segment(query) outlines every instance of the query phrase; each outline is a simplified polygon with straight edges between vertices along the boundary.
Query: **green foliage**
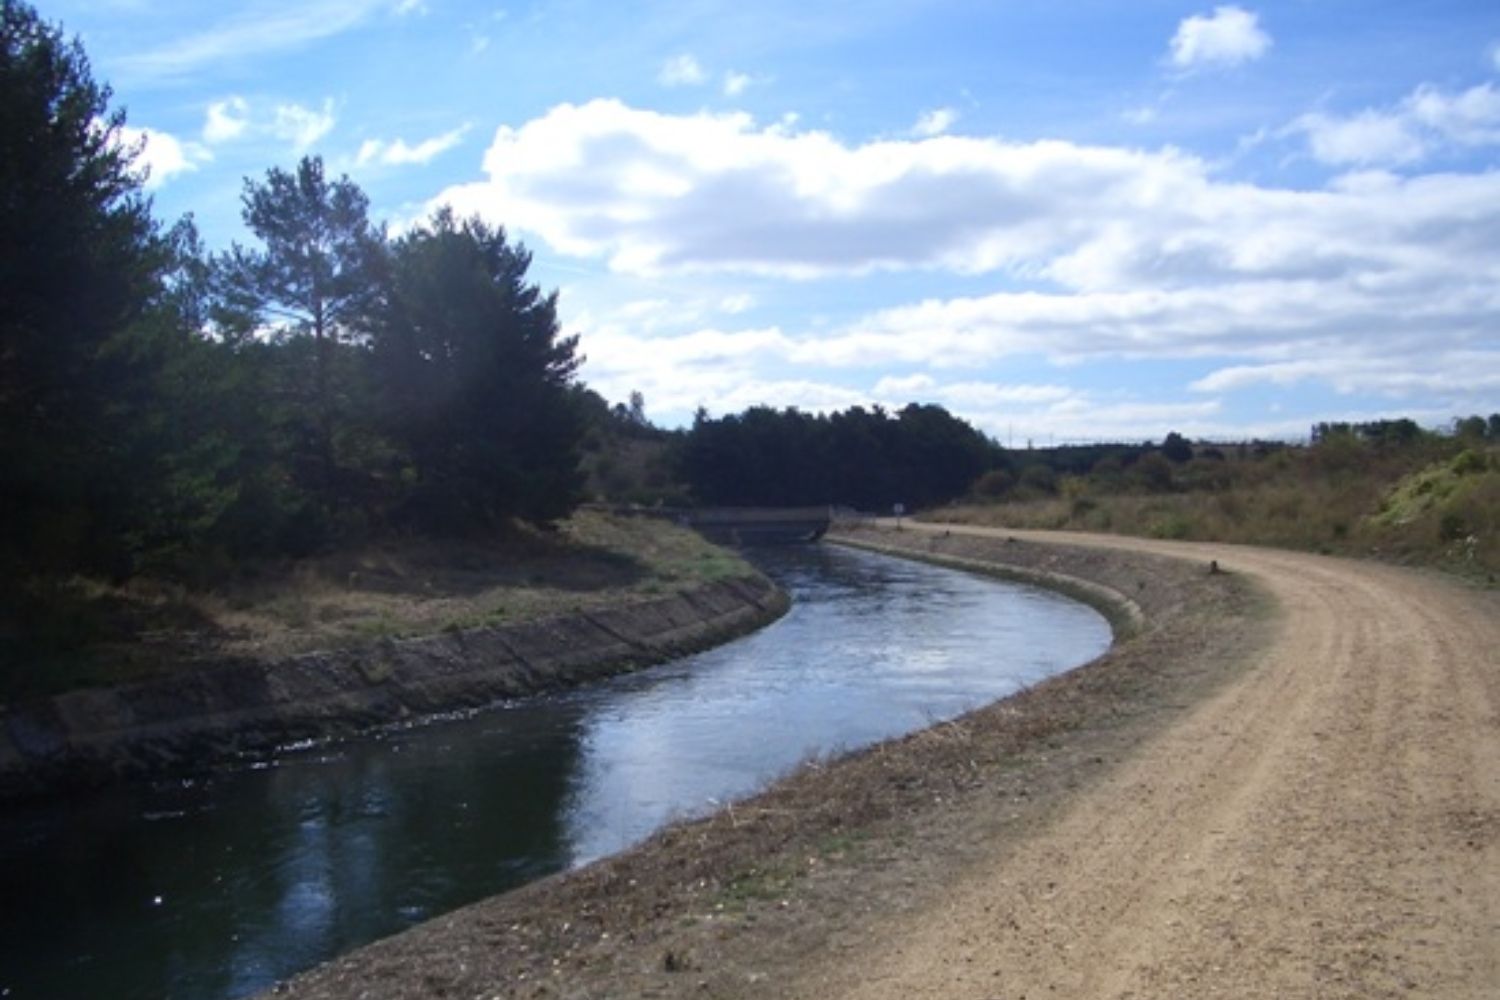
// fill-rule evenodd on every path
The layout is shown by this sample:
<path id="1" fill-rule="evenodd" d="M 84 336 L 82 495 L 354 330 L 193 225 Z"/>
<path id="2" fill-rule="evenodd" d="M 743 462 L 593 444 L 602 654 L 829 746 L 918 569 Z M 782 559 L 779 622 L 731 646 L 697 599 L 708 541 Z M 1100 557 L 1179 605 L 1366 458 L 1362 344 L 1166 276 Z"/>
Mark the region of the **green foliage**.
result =
<path id="1" fill-rule="evenodd" d="M 1160 452 L 1171 462 L 1180 464 L 1189 461 L 1193 456 L 1193 450 L 1191 444 L 1181 435 L 1174 431 L 1169 433 L 1164 440 Z"/>
<path id="2" fill-rule="evenodd" d="M 868 510 L 888 510 L 897 502 L 915 510 L 953 499 L 1001 459 L 999 448 L 968 424 L 938 406 L 910 404 L 893 417 L 878 406 L 871 411 L 858 407 L 825 416 L 756 406 L 741 414 L 712 419 L 701 411 L 682 445 L 682 470 L 697 499 L 713 505 L 797 506 L 823 504 L 853 505 Z"/>
<path id="3" fill-rule="evenodd" d="M 373 359 L 384 402 L 382 420 L 388 434 L 401 444 L 415 474 L 406 512 L 424 527 L 492 521 L 513 515 L 545 522 L 568 514 L 577 503 L 581 484 L 578 450 L 584 427 L 572 386 L 577 366 L 577 338 L 559 336 L 555 295 L 545 295 L 524 280 L 531 255 L 507 242 L 504 232 L 473 219 L 460 223 L 445 209 L 392 248 L 389 309 L 374 341 Z"/>
<path id="4" fill-rule="evenodd" d="M 151 380 L 150 355 L 135 342 L 134 327 L 147 309 L 164 260 L 163 247 L 132 161 L 136 151 L 123 143 L 124 113 L 110 107 L 110 89 L 94 82 L 84 51 L 22 2 L 0 2 L 0 461 L 3 465 L 5 516 L 0 522 L 0 575 L 10 579 L 23 567 L 46 567 L 59 571 L 86 566 L 119 573 L 125 565 L 115 484 L 130 473 L 129 404 Z"/>
<path id="5" fill-rule="evenodd" d="M 301 452 L 291 466 L 299 482 L 331 511 L 359 493 L 356 457 L 371 445 L 356 412 L 365 366 L 364 349 L 383 298 L 384 236 L 368 222 L 368 198 L 347 176 L 330 182 L 320 158 L 307 157 L 291 172 L 272 167 L 262 183 L 246 179 L 243 197 L 243 220 L 264 246 L 258 250 L 238 246 L 217 262 L 225 303 L 248 314 L 284 342 L 304 341 L 306 375 L 283 383 L 300 405 L 296 410 L 304 425 L 295 436 Z"/>
<path id="6" fill-rule="evenodd" d="M 1029 464 L 1022 469 L 1019 479 L 1019 487 L 1032 495 L 1045 496 L 1054 495 L 1057 491 L 1057 475 L 1050 466 L 1043 464 Z"/>
<path id="7" fill-rule="evenodd" d="M 1171 461 L 1161 452 L 1151 452 L 1141 456 L 1131 467 L 1130 474 L 1131 478 L 1138 488 L 1146 492 L 1170 492 L 1174 486 L 1174 471 Z"/>
<path id="8" fill-rule="evenodd" d="M 244 220 L 260 244 L 211 259 L 188 219 L 163 232 L 154 221 L 108 88 L 93 82 L 84 52 L 20 2 L 0 0 L 0 439 L 6 517 L 0 521 L 0 577 L 9 582 L 82 570 L 123 577 L 142 570 L 199 580 L 249 556 L 300 555 L 395 528 L 457 529 L 519 517 L 547 521 L 569 513 L 579 494 L 578 445 L 584 428 L 574 384 L 576 340 L 557 335 L 556 301 L 523 280 L 531 258 L 496 230 L 444 214 L 394 245 L 369 221 L 367 197 L 349 178 L 330 179 L 316 157 L 244 184 Z M 623 414 L 638 429 L 645 423 L 643 399 Z"/>
<path id="9" fill-rule="evenodd" d="M 1009 471 L 1002 469 L 993 469 L 978 477 L 972 488 L 972 493 L 981 500 L 997 500 L 1003 498 L 1011 491 L 1015 484 L 1015 478 Z"/>

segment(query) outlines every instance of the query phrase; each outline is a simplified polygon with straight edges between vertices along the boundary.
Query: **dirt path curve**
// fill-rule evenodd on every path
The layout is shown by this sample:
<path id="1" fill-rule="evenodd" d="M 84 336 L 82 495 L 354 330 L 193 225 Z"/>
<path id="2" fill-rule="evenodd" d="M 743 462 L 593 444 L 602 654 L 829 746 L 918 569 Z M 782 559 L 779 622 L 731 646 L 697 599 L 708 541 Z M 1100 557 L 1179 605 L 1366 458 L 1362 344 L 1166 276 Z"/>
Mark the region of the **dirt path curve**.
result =
<path id="1" fill-rule="evenodd" d="M 789 994 L 812 998 L 1007 998 L 1500 997 L 1500 604 L 1494 595 L 1394 567 L 1271 550 L 1006 530 L 1001 535 L 1207 558 L 1260 579 L 1282 606 L 1275 639 L 1252 669 L 1152 741 L 1111 780 L 1081 794 L 1045 833 L 983 862 L 933 908 L 876 925 L 858 951 L 805 971 Z"/>

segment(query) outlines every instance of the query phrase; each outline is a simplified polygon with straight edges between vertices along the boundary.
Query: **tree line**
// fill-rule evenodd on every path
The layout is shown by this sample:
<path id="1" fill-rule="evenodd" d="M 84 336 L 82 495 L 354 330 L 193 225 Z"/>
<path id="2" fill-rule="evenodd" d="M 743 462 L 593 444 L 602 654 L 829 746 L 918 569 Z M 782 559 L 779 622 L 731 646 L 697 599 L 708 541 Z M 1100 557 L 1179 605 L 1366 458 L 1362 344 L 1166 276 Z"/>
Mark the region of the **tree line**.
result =
<path id="1" fill-rule="evenodd" d="M 694 496 L 705 504 L 791 506 L 830 504 L 852 505 L 868 511 L 887 511 L 898 503 L 915 510 L 958 498 L 978 477 L 1005 460 L 999 445 L 940 406 L 913 403 L 893 414 L 878 406 L 868 409 L 858 406 L 826 415 L 754 406 L 743 413 L 714 418 L 700 410 L 680 445 L 679 466 Z"/>
<path id="2" fill-rule="evenodd" d="M 119 575 L 191 559 L 304 553 L 349 536 L 376 530 L 450 531 L 516 517 L 544 521 L 565 515 L 579 500 L 578 447 L 586 411 L 576 338 L 560 335 L 556 299 L 526 279 L 531 257 L 500 229 L 444 210 L 399 238 L 372 222 L 365 194 L 348 178 L 331 178 L 316 156 L 244 183 L 243 218 L 253 243 L 208 254 L 189 218 L 167 227 L 156 221 L 110 89 L 94 80 L 83 48 L 18 0 L 0 0 L 0 428 L 5 516 L 0 521 L 0 573 L 98 571 Z"/>

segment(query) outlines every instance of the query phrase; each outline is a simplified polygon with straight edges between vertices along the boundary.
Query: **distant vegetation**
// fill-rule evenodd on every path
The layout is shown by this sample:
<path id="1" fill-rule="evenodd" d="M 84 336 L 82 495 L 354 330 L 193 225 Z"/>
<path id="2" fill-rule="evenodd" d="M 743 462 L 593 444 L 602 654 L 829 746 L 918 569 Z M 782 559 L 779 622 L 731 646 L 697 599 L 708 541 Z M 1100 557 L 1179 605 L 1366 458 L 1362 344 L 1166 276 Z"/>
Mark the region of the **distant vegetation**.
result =
<path id="1" fill-rule="evenodd" d="M 1004 458 L 1000 448 L 972 426 L 938 406 L 911 404 L 896 413 L 858 407 L 826 415 L 758 407 L 716 420 L 700 412 L 681 444 L 680 468 L 693 497 L 706 504 L 791 506 L 838 504 L 885 512 L 898 503 L 913 509 L 945 502 L 960 495 L 974 480 Z"/>
<path id="2" fill-rule="evenodd" d="M 1440 565 L 1488 574 L 1500 572 L 1500 416 L 1458 419 L 1449 433 L 1428 432 L 1409 419 L 1317 425 L 1307 446 L 1258 441 L 1235 445 L 1194 444 L 1173 433 L 1159 446 L 1126 445 L 1011 452 L 1007 466 L 979 477 L 962 504 L 932 513 L 931 517 L 1013 527 L 1065 528 L 1182 539 L 1217 540 L 1363 555 Z"/>

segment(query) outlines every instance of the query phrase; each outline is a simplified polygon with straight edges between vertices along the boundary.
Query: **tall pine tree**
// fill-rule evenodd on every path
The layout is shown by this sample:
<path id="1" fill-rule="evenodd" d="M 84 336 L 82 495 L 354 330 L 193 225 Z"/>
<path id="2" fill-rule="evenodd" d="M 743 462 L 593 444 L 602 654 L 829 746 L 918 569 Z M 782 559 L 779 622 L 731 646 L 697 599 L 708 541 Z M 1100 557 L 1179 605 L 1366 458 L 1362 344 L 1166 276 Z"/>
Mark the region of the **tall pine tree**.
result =
<path id="1" fill-rule="evenodd" d="M 578 502 L 582 479 L 577 465 L 584 424 L 571 388 L 578 363 L 577 338 L 559 336 L 555 293 L 547 296 L 525 280 L 531 255 L 508 242 L 504 231 L 474 219 L 461 222 L 443 209 L 424 227 L 394 245 L 389 316 L 376 341 L 374 355 L 389 434 L 404 445 L 417 475 L 412 512 L 419 521 L 434 527 L 490 522 L 511 515 L 542 522 L 563 516 Z"/>
<path id="2" fill-rule="evenodd" d="M 94 81 L 83 48 L 18 0 L 0 0 L 0 478 L 5 516 L 0 517 L 0 564 L 0 576 L 28 569 L 63 569 L 116 563 L 120 501 L 115 484 L 129 472 L 120 402 L 140 379 L 149 377 L 127 334 L 150 302 L 166 257 L 133 161 L 137 151 L 123 141 L 124 112 L 110 107 L 111 90 Z"/>
<path id="3" fill-rule="evenodd" d="M 349 397 L 358 373 L 350 370 L 348 347 L 366 343 L 383 295 L 382 267 L 385 249 L 384 235 L 368 221 L 368 198 L 349 178 L 327 179 L 321 158 L 306 157 L 293 172 L 272 168 L 261 183 L 247 178 L 243 198 L 243 220 L 263 245 L 260 250 L 237 246 L 220 265 L 231 302 L 256 314 L 263 325 L 289 344 L 289 354 L 304 354 L 308 377 L 299 391 L 308 418 L 302 480 L 332 508 L 340 500 L 340 433 L 351 416 Z"/>

